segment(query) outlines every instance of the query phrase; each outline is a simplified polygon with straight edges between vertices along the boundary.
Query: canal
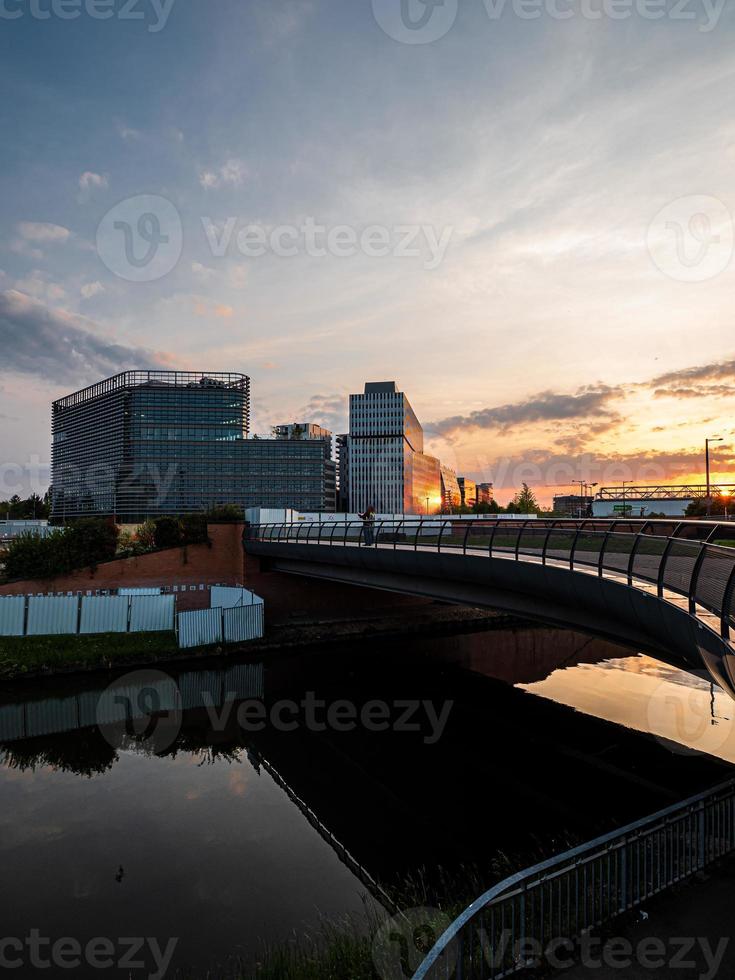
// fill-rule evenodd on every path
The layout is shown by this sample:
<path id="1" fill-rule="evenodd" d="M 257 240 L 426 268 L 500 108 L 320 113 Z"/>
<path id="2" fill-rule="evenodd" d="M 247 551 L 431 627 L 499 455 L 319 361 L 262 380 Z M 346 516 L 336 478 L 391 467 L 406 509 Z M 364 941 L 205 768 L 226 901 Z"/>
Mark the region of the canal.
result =
<path id="1" fill-rule="evenodd" d="M 213 659 L 159 671 L 117 672 L 3 685 L 0 689 L 0 858 L 3 870 L 2 935 L 23 942 L 23 976 L 99 976 L 89 961 L 73 970 L 40 966 L 52 942 L 105 940 L 95 955 L 113 964 L 104 975 L 146 977 L 165 961 L 169 975 L 205 976 L 206 970 L 257 962 L 265 945 L 287 942 L 294 934 L 317 933 L 324 918 L 352 917 L 358 929 L 378 903 L 429 904 L 438 894 L 460 903 L 516 869 L 729 778 L 735 758 L 733 703 L 705 679 L 596 640 L 558 629 L 518 628 L 399 642 L 355 641 L 271 658 L 267 663 Z M 123 942 L 140 936 L 139 950 Z"/>

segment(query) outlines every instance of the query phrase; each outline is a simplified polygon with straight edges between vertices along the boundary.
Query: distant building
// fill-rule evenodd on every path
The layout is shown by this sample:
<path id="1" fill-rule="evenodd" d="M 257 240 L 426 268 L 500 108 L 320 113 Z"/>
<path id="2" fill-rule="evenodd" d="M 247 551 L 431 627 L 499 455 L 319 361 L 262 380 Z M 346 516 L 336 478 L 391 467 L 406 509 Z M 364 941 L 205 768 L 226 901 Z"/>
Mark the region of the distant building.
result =
<path id="1" fill-rule="evenodd" d="M 440 469 L 441 477 L 442 503 L 445 512 L 453 512 L 459 509 L 461 505 L 461 493 L 456 472 L 452 469 L 442 464 Z"/>
<path id="2" fill-rule="evenodd" d="M 161 371 L 128 371 L 55 401 L 52 407 L 52 523 L 57 523 L 83 516 L 112 516 L 122 523 L 134 523 L 159 515 L 200 512 L 222 503 L 333 512 L 336 501 L 336 466 L 331 457 L 330 439 L 249 439 L 250 381 L 244 374 Z"/>
<path id="3" fill-rule="evenodd" d="M 583 517 L 592 516 L 592 511 L 593 497 L 585 495 L 556 495 L 553 499 L 553 512 L 561 516 L 568 517 Z"/>
<path id="4" fill-rule="evenodd" d="M 350 395 L 350 424 L 348 457 L 349 483 L 349 512 L 361 512 L 372 505 L 378 513 L 437 513 L 442 507 L 440 461 L 423 453 L 423 430 L 405 394 L 392 382 L 365 383 L 364 393 Z"/>
<path id="5" fill-rule="evenodd" d="M 458 480 L 462 505 L 468 508 L 474 507 L 477 502 L 477 484 L 472 480 L 465 477 L 459 477 Z"/>
<path id="6" fill-rule="evenodd" d="M 476 488 L 477 500 L 478 504 L 489 504 L 493 502 L 494 498 L 494 488 L 493 483 L 486 483 L 477 483 Z"/>
<path id="7" fill-rule="evenodd" d="M 349 509 L 349 435 L 345 434 L 338 434 L 336 438 L 337 474 L 337 505 L 336 510 L 341 513 L 347 513 Z"/>
<path id="8" fill-rule="evenodd" d="M 291 423 L 274 426 L 273 433 L 275 438 L 282 439 L 322 439 L 331 440 L 333 432 L 314 423 L 301 422 L 303 423 Z"/>

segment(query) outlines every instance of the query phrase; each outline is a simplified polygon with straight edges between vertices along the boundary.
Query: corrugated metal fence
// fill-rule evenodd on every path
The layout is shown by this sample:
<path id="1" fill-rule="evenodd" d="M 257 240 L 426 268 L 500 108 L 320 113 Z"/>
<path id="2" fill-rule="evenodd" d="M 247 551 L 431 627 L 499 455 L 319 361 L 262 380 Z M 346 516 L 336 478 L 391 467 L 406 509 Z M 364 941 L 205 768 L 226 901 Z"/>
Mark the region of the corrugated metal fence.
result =
<path id="1" fill-rule="evenodd" d="M 173 631 L 175 624 L 175 595 L 153 595 L 83 596 L 16 596 L 0 597 L 0 636 L 24 636 L 90 634 L 160 631 Z"/>
<path id="2" fill-rule="evenodd" d="M 210 595 L 211 609 L 178 613 L 178 642 L 180 648 L 187 648 L 225 643 L 241 642 L 262 637 L 264 633 L 264 600 L 248 590 L 239 588 L 212 587 Z"/>

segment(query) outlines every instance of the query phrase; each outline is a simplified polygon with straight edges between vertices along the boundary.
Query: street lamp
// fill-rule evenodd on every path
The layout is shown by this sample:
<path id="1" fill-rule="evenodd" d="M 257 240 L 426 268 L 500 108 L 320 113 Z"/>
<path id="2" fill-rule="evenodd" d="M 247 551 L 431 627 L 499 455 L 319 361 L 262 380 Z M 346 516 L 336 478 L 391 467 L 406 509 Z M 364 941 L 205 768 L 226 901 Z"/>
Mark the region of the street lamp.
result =
<path id="1" fill-rule="evenodd" d="M 710 507 L 710 463 L 709 446 L 711 442 L 723 441 L 722 437 L 710 437 L 705 439 L 706 461 L 706 497 L 708 504 L 708 514 Z"/>

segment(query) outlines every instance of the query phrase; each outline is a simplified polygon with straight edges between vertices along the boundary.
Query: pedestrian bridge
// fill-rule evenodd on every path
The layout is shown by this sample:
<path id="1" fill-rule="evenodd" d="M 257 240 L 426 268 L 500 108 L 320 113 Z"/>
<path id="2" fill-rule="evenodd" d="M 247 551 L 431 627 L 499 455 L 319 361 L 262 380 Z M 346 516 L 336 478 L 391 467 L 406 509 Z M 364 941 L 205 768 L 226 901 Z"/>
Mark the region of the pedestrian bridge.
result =
<path id="1" fill-rule="evenodd" d="M 714 680 L 735 698 L 735 651 L 730 634 L 735 625 L 735 524 L 704 521 L 627 520 L 539 520 L 465 519 L 448 517 L 376 521 L 369 546 L 362 522 L 334 522 L 249 525 L 243 543 L 248 554 L 260 557 L 265 569 L 498 610 L 603 637 L 694 671 L 706 668 Z"/>

